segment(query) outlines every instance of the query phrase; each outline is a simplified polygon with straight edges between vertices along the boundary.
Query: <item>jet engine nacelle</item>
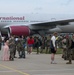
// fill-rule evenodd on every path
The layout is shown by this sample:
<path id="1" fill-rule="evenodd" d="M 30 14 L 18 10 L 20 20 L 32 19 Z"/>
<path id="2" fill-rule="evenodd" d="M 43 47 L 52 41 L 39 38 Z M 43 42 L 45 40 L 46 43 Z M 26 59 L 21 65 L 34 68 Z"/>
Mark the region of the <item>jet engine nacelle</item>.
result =
<path id="1" fill-rule="evenodd" d="M 21 36 L 22 35 L 26 36 L 30 35 L 30 30 L 28 26 L 11 26 L 9 27 L 10 33 L 10 34 L 15 35 Z"/>
<path id="2" fill-rule="evenodd" d="M 49 30 L 50 33 L 57 32 L 62 32 L 62 30 L 58 27 L 54 28 Z"/>

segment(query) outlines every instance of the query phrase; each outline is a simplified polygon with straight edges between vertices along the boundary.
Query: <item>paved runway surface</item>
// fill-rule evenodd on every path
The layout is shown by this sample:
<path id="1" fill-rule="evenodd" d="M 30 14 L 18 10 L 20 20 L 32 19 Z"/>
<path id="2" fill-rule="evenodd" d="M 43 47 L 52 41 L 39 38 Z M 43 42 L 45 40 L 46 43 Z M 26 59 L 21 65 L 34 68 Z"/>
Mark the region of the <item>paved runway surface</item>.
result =
<path id="1" fill-rule="evenodd" d="M 55 57 L 57 64 L 50 64 L 50 56 L 52 55 L 48 54 L 39 54 L 37 55 L 36 53 L 28 54 L 26 52 L 26 59 L 21 59 L 15 58 L 15 60 L 13 61 L 3 61 L 2 58 L 2 51 L 0 51 L 0 75 L 74 75 L 74 62 L 73 60 L 73 64 L 66 64 L 67 61 L 66 61 L 61 58 L 61 55 L 56 55 L 56 59 Z M 16 56 L 18 57 L 18 53 Z"/>

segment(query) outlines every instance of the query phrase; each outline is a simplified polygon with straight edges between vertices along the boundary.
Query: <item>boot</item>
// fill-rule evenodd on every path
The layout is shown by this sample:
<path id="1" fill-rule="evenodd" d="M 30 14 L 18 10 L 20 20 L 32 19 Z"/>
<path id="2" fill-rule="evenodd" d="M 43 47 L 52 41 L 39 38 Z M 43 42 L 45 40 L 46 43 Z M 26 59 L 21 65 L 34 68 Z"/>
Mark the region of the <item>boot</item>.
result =
<path id="1" fill-rule="evenodd" d="M 72 64 L 72 63 L 71 59 L 70 61 L 65 64 Z"/>

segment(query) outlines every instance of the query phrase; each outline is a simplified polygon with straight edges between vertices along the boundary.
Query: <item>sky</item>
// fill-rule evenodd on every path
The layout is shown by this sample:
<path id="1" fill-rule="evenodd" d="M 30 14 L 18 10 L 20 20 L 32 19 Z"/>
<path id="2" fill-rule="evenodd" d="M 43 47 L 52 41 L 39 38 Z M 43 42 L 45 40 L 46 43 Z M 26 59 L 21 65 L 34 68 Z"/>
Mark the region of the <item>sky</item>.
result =
<path id="1" fill-rule="evenodd" d="M 42 13 L 55 14 L 74 14 L 74 0 L 0 0 L 0 13 Z"/>

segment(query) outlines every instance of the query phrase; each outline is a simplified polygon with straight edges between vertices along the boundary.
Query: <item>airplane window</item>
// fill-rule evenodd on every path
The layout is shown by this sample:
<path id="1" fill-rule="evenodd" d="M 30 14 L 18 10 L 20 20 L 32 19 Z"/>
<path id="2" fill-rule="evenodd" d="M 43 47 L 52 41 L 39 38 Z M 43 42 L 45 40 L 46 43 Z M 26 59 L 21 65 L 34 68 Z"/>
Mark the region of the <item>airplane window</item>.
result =
<path id="1" fill-rule="evenodd" d="M 3 22 L 13 22 L 11 21 L 0 21 Z"/>

